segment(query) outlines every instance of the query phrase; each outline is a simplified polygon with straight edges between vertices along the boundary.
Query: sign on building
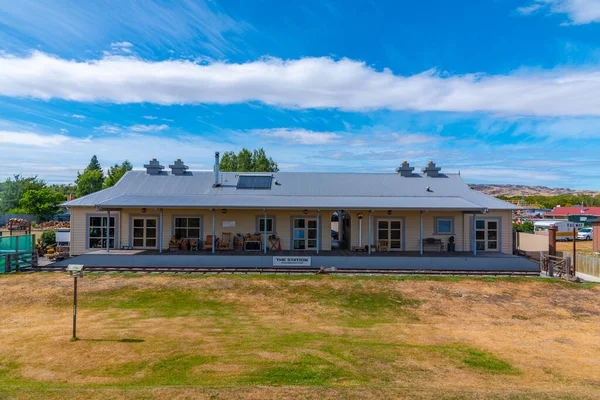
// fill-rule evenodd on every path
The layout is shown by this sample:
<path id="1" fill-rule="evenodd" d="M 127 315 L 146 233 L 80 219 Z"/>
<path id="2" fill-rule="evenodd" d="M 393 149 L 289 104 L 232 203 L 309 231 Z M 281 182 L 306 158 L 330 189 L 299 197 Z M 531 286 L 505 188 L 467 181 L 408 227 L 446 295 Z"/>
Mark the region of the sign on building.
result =
<path id="1" fill-rule="evenodd" d="M 273 259 L 273 266 L 311 266 L 311 257 L 291 257 L 293 256 L 285 257 L 279 257 L 275 256 Z"/>

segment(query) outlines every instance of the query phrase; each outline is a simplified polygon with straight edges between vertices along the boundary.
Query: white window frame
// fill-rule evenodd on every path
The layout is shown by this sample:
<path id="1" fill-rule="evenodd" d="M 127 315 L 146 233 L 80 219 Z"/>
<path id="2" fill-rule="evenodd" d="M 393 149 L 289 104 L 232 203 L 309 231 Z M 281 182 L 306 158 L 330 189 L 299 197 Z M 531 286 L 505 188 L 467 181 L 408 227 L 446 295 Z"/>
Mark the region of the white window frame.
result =
<path id="1" fill-rule="evenodd" d="M 189 229 L 198 230 L 198 237 L 192 239 L 197 239 L 199 240 L 203 238 L 202 216 L 192 216 L 194 215 L 189 216 L 185 215 L 183 216 L 173 216 L 173 230 L 172 235 L 178 239 L 185 238 L 193 238 L 189 236 Z M 177 227 L 177 219 L 187 219 L 186 227 Z M 189 219 L 198 219 L 198 227 L 189 227 Z M 177 230 L 186 230 L 186 235 L 179 238 L 177 236 Z"/>
<path id="2" fill-rule="evenodd" d="M 113 235 L 110 235 L 110 220 L 108 220 L 108 226 L 104 225 L 107 220 L 108 216 L 100 214 L 87 214 L 86 233 L 86 249 L 106 249 L 106 235 L 102 235 L 102 230 L 106 227 L 109 233 L 109 244 L 112 239 L 113 245 L 108 248 L 116 249 L 117 243 L 118 234 L 117 230 L 118 222 L 118 217 L 115 215 L 111 215 L 110 218 L 113 222 Z M 89 241 L 93 239 L 99 239 L 100 241 L 104 241 L 104 245 L 97 247 L 91 247 Z M 101 225 L 99 226 L 91 224 L 93 218 L 101 218 Z M 100 229 L 100 236 L 91 236 L 91 229 Z"/>
<path id="3" fill-rule="evenodd" d="M 276 220 L 275 216 L 269 215 L 268 214 L 266 218 L 267 222 L 267 227 L 268 229 L 268 220 L 272 220 L 271 226 L 271 230 L 267 229 L 266 234 L 272 234 L 276 233 Z M 264 226 L 262 230 L 261 228 L 261 221 L 264 221 L 265 219 L 264 215 L 257 215 L 256 218 L 256 232 L 254 233 L 264 233 Z"/>
<path id="4" fill-rule="evenodd" d="M 434 235 L 455 235 L 455 226 L 454 217 L 449 217 L 441 216 L 439 217 L 434 217 Z M 439 230 L 439 222 L 441 221 L 449 221 L 450 223 L 450 231 L 446 232 L 443 232 Z"/>

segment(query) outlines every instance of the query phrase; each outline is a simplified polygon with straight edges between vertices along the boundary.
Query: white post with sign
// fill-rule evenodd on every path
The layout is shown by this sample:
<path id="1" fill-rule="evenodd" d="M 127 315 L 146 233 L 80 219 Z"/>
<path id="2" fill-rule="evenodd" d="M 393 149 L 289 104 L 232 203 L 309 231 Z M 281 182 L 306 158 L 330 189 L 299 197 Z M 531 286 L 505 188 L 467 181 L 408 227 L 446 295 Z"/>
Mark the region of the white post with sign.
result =
<path id="1" fill-rule="evenodd" d="M 78 339 L 76 335 L 76 328 L 77 306 L 77 283 L 78 278 L 82 278 L 84 275 L 84 265 L 76 264 L 69 264 L 66 270 L 70 276 L 74 278 L 74 290 L 73 313 L 73 329 L 71 341 L 77 341 Z"/>

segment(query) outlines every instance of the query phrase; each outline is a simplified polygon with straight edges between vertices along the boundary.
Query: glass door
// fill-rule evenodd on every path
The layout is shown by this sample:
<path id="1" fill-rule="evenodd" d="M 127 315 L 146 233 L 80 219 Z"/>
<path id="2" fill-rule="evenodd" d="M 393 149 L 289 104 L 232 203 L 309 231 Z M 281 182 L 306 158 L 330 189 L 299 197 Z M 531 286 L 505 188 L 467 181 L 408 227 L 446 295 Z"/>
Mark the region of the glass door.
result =
<path id="1" fill-rule="evenodd" d="M 402 250 L 401 231 L 402 233 L 402 222 L 399 220 L 379 220 L 377 228 L 377 240 L 385 243 L 388 249 L 398 251 Z"/>
<path id="2" fill-rule="evenodd" d="M 133 219 L 133 247 L 138 248 L 157 248 L 157 218 L 153 217 L 137 217 Z"/>
<path id="3" fill-rule="evenodd" d="M 293 246 L 294 250 L 316 250 L 317 246 L 317 224 L 315 218 L 295 218 L 293 224 Z"/>
<path id="4" fill-rule="evenodd" d="M 476 228 L 475 233 L 476 247 L 477 251 L 499 251 L 499 246 L 498 242 L 499 238 L 498 221 L 494 220 L 476 220 Z"/>

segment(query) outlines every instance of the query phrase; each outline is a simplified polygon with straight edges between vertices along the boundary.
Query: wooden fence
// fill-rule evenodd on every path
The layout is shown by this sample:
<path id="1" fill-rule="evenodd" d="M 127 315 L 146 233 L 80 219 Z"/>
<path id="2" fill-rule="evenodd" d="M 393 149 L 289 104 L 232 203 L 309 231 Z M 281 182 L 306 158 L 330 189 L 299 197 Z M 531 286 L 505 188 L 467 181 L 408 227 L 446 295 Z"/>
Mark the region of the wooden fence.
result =
<path id="1" fill-rule="evenodd" d="M 587 256 L 577 253 L 575 263 L 576 271 L 578 272 L 590 275 L 597 277 L 600 277 L 600 257 Z M 563 257 L 572 257 L 572 253 L 567 252 L 563 252 Z"/>

